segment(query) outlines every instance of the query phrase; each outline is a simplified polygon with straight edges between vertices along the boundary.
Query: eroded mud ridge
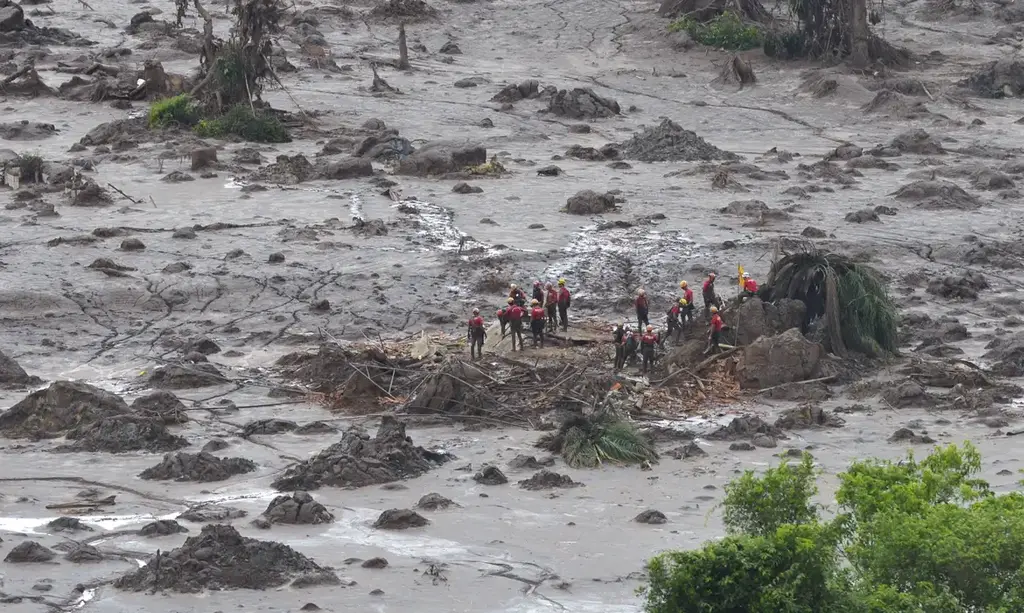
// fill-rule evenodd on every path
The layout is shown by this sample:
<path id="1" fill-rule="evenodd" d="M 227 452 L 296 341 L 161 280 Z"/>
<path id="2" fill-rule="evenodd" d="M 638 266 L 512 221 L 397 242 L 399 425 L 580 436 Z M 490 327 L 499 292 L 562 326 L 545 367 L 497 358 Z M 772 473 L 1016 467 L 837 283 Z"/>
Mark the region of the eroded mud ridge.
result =
<path id="1" fill-rule="evenodd" d="M 907 450 L 971 439 L 983 452 L 983 477 L 1003 492 L 1017 489 L 1024 375 L 1024 308 L 1021 301 L 1024 64 L 1018 58 L 1024 10 L 1006 1 L 874 3 L 871 28 L 883 60 L 862 71 L 839 61 L 782 60 L 756 49 L 724 53 L 668 26 L 675 18 L 714 19 L 725 3 L 399 0 L 187 3 L 180 18 L 171 2 L 0 0 L 0 487 L 0 603 L 14 611 L 414 610 L 430 613 L 528 612 L 639 613 L 645 562 L 657 551 L 694 548 L 725 533 L 716 508 L 735 475 L 811 453 L 826 482 L 818 501 L 829 507 L 837 473 L 864 457 L 902 458 Z M 572 294 L 569 324 L 514 352 L 496 317 L 514 282 L 530 294 L 563 277 Z M 663 340 L 649 373 L 635 354 L 614 371 L 613 327 L 646 326 L 634 309 L 639 289 L 650 300 L 648 318 Z M 716 271 L 723 351 L 710 354 L 701 286 Z M 255 78 L 229 83 L 206 70 L 246 50 Z M 670 337 L 665 327 L 685 281 L 693 292 L 694 320 Z M 768 28 L 767 14 L 790 24 L 785 4 L 746 2 L 745 26 Z M 466 325 L 475 307 L 485 319 L 483 358 L 470 359 Z M 740 266 L 761 285 L 756 296 L 739 301 Z M 238 41 L 262 25 L 273 24 L 260 40 Z"/>

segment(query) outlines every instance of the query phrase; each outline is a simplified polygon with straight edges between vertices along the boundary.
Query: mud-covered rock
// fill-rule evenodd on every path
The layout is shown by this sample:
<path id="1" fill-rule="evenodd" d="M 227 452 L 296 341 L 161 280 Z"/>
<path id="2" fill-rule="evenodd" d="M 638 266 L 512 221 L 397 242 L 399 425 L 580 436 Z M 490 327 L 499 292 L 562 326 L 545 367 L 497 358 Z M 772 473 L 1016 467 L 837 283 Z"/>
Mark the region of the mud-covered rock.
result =
<path id="1" fill-rule="evenodd" d="M 187 407 L 172 392 L 160 390 L 138 398 L 131 404 L 131 413 L 139 416 L 158 420 L 165 424 L 182 424 L 188 422 Z"/>
<path id="2" fill-rule="evenodd" d="M 981 272 L 967 271 L 962 274 L 943 277 L 930 280 L 926 289 L 928 293 L 949 299 L 961 298 L 968 299 L 977 299 L 979 291 L 990 288 L 987 280 Z"/>
<path id="3" fill-rule="evenodd" d="M 780 438 L 784 438 L 782 431 L 766 422 L 758 416 L 737 416 L 729 424 L 720 427 L 706 437 L 711 440 L 731 441 L 739 439 L 749 438 L 757 434 L 767 434 Z"/>
<path id="4" fill-rule="evenodd" d="M 806 315 L 806 304 L 798 300 L 783 299 L 775 303 L 764 302 L 756 296 L 746 300 L 738 306 L 734 319 L 735 321 L 736 341 L 738 345 L 749 345 L 762 336 L 776 335 L 792 328 L 798 328 L 802 326 Z"/>
<path id="5" fill-rule="evenodd" d="M 729 450 L 734 451 L 753 451 L 757 448 L 755 446 L 752 442 L 742 441 L 738 441 L 730 444 Z M 766 436 L 759 434 L 754 436 L 757 437 Z"/>
<path id="6" fill-rule="evenodd" d="M 986 345 L 986 352 L 982 357 L 992 364 L 991 371 L 998 376 L 1015 377 L 1024 376 L 1024 332 L 1018 332 L 1013 334 L 1000 335 Z"/>
<path id="7" fill-rule="evenodd" d="M 590 119 L 616 116 L 620 114 L 619 104 L 614 100 L 600 96 L 589 88 L 574 88 L 570 90 L 560 90 L 551 97 L 546 111 L 558 116 L 574 119 Z"/>
<path id="8" fill-rule="evenodd" d="M 944 147 L 928 133 L 921 129 L 915 129 L 900 134 L 893 138 L 889 146 L 903 153 L 923 155 L 940 155 L 946 153 Z"/>
<path id="9" fill-rule="evenodd" d="M 438 141 L 428 143 L 415 152 L 401 160 L 395 172 L 400 175 L 423 176 L 442 176 L 464 171 L 470 167 L 481 165 L 487 162 L 486 149 L 482 146 L 473 144 Z"/>
<path id="10" fill-rule="evenodd" d="M 312 458 L 288 469 L 283 476 L 274 481 L 272 485 L 277 490 L 310 490 L 325 486 L 354 487 L 388 483 L 421 475 L 449 459 L 447 454 L 432 452 L 414 445 L 405 432 L 405 424 L 389 416 L 384 416 L 376 436 L 372 438 L 361 430 L 353 429 L 344 433 L 341 441 L 322 451 Z"/>
<path id="11" fill-rule="evenodd" d="M 524 99 L 532 99 L 540 96 L 540 89 L 539 82 L 535 80 L 528 80 L 518 84 L 510 84 L 505 86 L 496 94 L 491 99 L 492 102 L 508 104 L 514 103 Z"/>
<path id="12" fill-rule="evenodd" d="M 918 434 L 908 428 L 899 428 L 889 437 L 888 442 L 892 443 L 907 442 L 914 444 L 931 444 L 937 441 L 925 433 Z"/>
<path id="13" fill-rule="evenodd" d="M 187 533 L 188 529 L 180 525 L 177 521 L 164 519 L 151 522 L 143 526 L 138 532 L 138 536 L 151 537 L 165 536 L 183 533 Z"/>
<path id="14" fill-rule="evenodd" d="M 14 547 L 7 555 L 4 559 L 5 562 L 14 563 L 37 563 L 48 562 L 52 560 L 56 557 L 56 553 L 42 545 L 34 541 L 23 541 Z"/>
<path id="15" fill-rule="evenodd" d="M 171 434 L 162 421 L 152 418 L 130 415 L 122 415 L 106 418 L 69 430 L 66 436 L 73 443 L 56 448 L 60 451 L 74 451 L 124 453 L 133 451 L 164 452 L 174 451 L 189 446 L 188 441 L 181 437 Z"/>
<path id="16" fill-rule="evenodd" d="M 582 190 L 573 196 L 568 198 L 565 209 L 566 213 L 581 215 L 590 215 L 603 214 L 615 210 L 617 206 L 614 195 L 605 193 L 601 194 L 592 190 Z"/>
<path id="17" fill-rule="evenodd" d="M 288 420 L 273 418 L 263 419 L 247 423 L 243 428 L 241 435 L 244 439 L 254 435 L 272 435 L 290 432 L 295 430 L 299 427 L 295 422 Z"/>
<path id="18" fill-rule="evenodd" d="M 9 437 L 55 438 L 73 428 L 96 422 L 104 418 L 127 414 L 129 410 L 128 405 L 117 395 L 85 383 L 69 381 L 56 381 L 46 388 L 32 393 L 0 415 L 0 432 Z"/>
<path id="19" fill-rule="evenodd" d="M 246 517 L 249 514 L 245 510 L 229 506 L 206 502 L 195 505 L 179 515 L 177 519 L 199 523 L 222 522 Z"/>
<path id="20" fill-rule="evenodd" d="M 938 404 L 937 399 L 920 384 L 912 380 L 908 380 L 899 383 L 891 384 L 883 391 L 882 396 L 883 401 L 892 408 L 905 408 L 909 407 L 926 408 L 932 408 Z"/>
<path id="21" fill-rule="evenodd" d="M 483 485 L 500 485 L 508 483 L 508 479 L 500 469 L 492 465 L 485 465 L 481 470 L 474 474 L 473 479 L 474 481 Z"/>
<path id="22" fill-rule="evenodd" d="M 84 543 L 78 543 L 63 558 L 74 563 L 86 563 L 99 562 L 104 560 L 104 556 L 95 546 Z"/>
<path id="23" fill-rule="evenodd" d="M 0 351 L 0 387 L 5 389 L 26 387 L 38 385 L 42 383 L 41 379 L 37 377 L 28 375 L 24 369 L 12 358 Z"/>
<path id="24" fill-rule="evenodd" d="M 182 546 L 169 552 L 158 553 L 146 566 L 122 576 L 113 583 L 116 588 L 129 591 L 164 590 L 186 593 L 195 593 L 207 589 L 216 590 L 242 588 L 263 589 L 281 586 L 297 575 L 305 573 L 317 573 L 325 571 L 310 559 L 284 544 L 271 541 L 263 541 L 241 536 L 234 527 L 227 525 L 211 525 L 203 528 L 200 535 L 188 538 Z"/>
<path id="25" fill-rule="evenodd" d="M 388 509 L 381 513 L 377 520 L 373 523 L 373 528 L 392 530 L 401 530 L 426 526 L 431 522 L 412 510 L 406 509 Z"/>
<path id="26" fill-rule="evenodd" d="M 775 427 L 789 430 L 806 429 L 818 427 L 841 427 L 845 425 L 844 420 L 817 406 L 806 404 L 791 409 L 785 410 L 775 422 Z"/>
<path id="27" fill-rule="evenodd" d="M 150 385 L 155 388 L 168 389 L 192 389 L 223 384 L 229 382 L 213 364 L 205 363 L 186 366 L 182 365 L 171 365 L 160 367 L 153 371 L 148 380 Z"/>
<path id="28" fill-rule="evenodd" d="M 19 141 L 40 140 L 54 136 L 58 132 L 55 126 L 51 124 L 22 120 L 13 122 L 4 122 L 0 123 L 0 139 L 11 141 Z"/>
<path id="29" fill-rule="evenodd" d="M 720 209 L 720 213 L 733 216 L 750 218 L 752 220 L 748 224 L 755 225 L 759 225 L 773 221 L 784 221 L 790 219 L 791 215 L 784 210 L 772 208 L 762 201 L 757 200 L 730 201 L 726 206 Z"/>
<path id="30" fill-rule="evenodd" d="M 258 469 L 255 463 L 247 459 L 241 458 L 220 458 L 206 452 L 200 452 L 196 454 L 179 452 L 165 455 L 161 463 L 145 470 L 139 475 L 141 479 L 209 482 L 225 480 L 235 475 L 249 473 Z"/>
<path id="31" fill-rule="evenodd" d="M 293 432 L 300 435 L 330 434 L 338 432 L 338 428 L 323 421 L 316 421 L 298 426 Z"/>
<path id="32" fill-rule="evenodd" d="M 452 191 L 453 193 L 464 194 L 472 194 L 483 193 L 483 189 L 478 186 L 472 185 L 468 183 L 464 182 L 460 182 L 453 186 Z"/>
<path id="33" fill-rule="evenodd" d="M 319 178 L 329 180 L 343 180 L 373 176 L 373 170 L 370 158 L 356 157 L 347 157 L 340 159 L 325 161 L 317 165 L 317 170 Z"/>
<path id="34" fill-rule="evenodd" d="M 89 532 L 94 531 L 92 528 L 85 524 L 79 519 L 75 517 L 63 516 L 53 520 L 47 523 L 47 528 L 53 532 L 80 532 L 84 531 Z"/>
<path id="35" fill-rule="evenodd" d="M 971 184 L 974 188 L 988 191 L 993 190 L 1011 189 L 1017 186 L 1014 181 L 1009 175 L 999 171 L 987 169 L 981 169 L 971 175 Z"/>
<path id="36" fill-rule="evenodd" d="M 262 515 L 268 525 L 277 523 L 298 524 L 319 524 L 334 522 L 334 515 L 329 512 L 325 506 L 318 502 L 307 492 L 296 492 L 290 495 L 279 496 L 274 498 Z"/>
<path id="37" fill-rule="evenodd" d="M 441 510 L 458 506 L 455 502 L 437 493 L 430 493 L 421 497 L 417 503 L 415 508 L 431 511 Z"/>
<path id="38" fill-rule="evenodd" d="M 680 460 L 695 457 L 703 457 L 709 455 L 695 442 L 692 441 L 679 447 L 674 448 L 666 452 L 665 455 L 674 459 Z"/>
<path id="39" fill-rule="evenodd" d="M 805 380 L 813 377 L 818 371 L 819 364 L 824 352 L 820 344 L 809 341 L 800 333 L 799 329 L 793 328 L 779 335 L 770 337 L 762 337 L 744 348 L 742 358 L 737 368 L 737 375 L 742 389 L 762 389 L 785 383 Z"/>
<path id="40" fill-rule="evenodd" d="M 544 469 L 542 469 L 529 478 L 518 482 L 519 488 L 534 491 L 539 490 L 561 488 L 572 488 L 581 486 L 584 484 L 572 480 L 569 476 L 560 474 Z"/>
<path id="41" fill-rule="evenodd" d="M 659 525 L 667 522 L 667 517 L 661 511 L 650 509 L 642 512 L 635 517 L 633 521 L 640 523 L 654 525 Z"/>
<path id="42" fill-rule="evenodd" d="M 730 152 L 722 150 L 707 142 L 694 132 L 683 128 L 669 119 L 664 119 L 659 125 L 645 129 L 617 147 L 622 158 L 649 162 L 672 161 L 689 161 L 738 160 L 738 156 Z"/>
<path id="43" fill-rule="evenodd" d="M 1024 62 L 1014 59 L 1001 59 L 989 63 L 963 81 L 958 82 L 960 86 L 970 89 L 980 97 L 990 98 L 1018 97 L 1024 94 Z"/>
<path id="44" fill-rule="evenodd" d="M 844 220 L 849 223 L 856 223 L 877 222 L 881 221 L 878 215 L 873 209 L 865 208 L 845 214 Z"/>
<path id="45" fill-rule="evenodd" d="M 518 454 L 513 459 L 508 462 L 508 468 L 515 470 L 540 470 L 554 465 L 555 459 L 549 456 L 538 460 L 535 456 L 522 454 Z"/>
<path id="46" fill-rule="evenodd" d="M 376 569 L 382 569 L 387 567 L 389 563 L 385 558 L 381 557 L 376 557 L 363 561 L 360 566 L 363 568 Z"/>
<path id="47" fill-rule="evenodd" d="M 915 202 L 916 207 L 931 210 L 974 210 L 981 207 L 981 201 L 975 196 L 968 193 L 956 184 L 946 180 L 921 180 L 903 186 L 891 194 L 895 199 Z"/>
<path id="48" fill-rule="evenodd" d="M 14 32 L 21 30 L 26 26 L 22 7 L 15 3 L 4 0 L 0 5 L 0 31 L 5 33 Z"/>
<path id="49" fill-rule="evenodd" d="M 317 171 L 313 164 L 302 154 L 297 154 L 293 156 L 278 155 L 275 162 L 259 168 L 247 177 L 248 182 L 261 182 L 285 185 L 292 185 L 315 179 L 317 175 Z"/>

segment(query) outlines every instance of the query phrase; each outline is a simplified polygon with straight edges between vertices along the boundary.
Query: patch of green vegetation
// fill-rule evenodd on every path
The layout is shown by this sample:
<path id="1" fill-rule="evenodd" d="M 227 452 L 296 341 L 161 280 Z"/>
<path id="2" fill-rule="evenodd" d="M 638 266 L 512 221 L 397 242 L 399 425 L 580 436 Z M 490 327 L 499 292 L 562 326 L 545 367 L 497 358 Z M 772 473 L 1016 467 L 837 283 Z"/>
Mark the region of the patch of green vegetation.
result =
<path id="1" fill-rule="evenodd" d="M 658 455 L 651 441 L 631 423 L 626 421 L 610 410 L 602 409 L 586 416 L 578 416 L 566 421 L 556 433 L 543 436 L 537 443 L 538 447 L 560 454 L 566 464 L 574 468 L 594 468 L 606 463 L 628 464 L 657 463 Z"/>
<path id="2" fill-rule="evenodd" d="M 672 551 L 654 557 L 647 565 L 649 583 L 642 591 L 646 613 L 1004 613 L 1024 611 L 1024 495 L 1018 492 L 996 495 L 985 481 L 975 478 L 981 467 L 980 453 L 969 443 L 938 448 L 920 462 L 911 455 L 899 462 L 872 460 L 857 461 L 839 476 L 835 516 L 823 517 L 811 499 L 816 493 L 816 473 L 808 454 L 797 468 L 783 464 L 759 476 L 750 471 L 730 484 L 722 506 L 729 535 L 694 551 Z"/>
<path id="3" fill-rule="evenodd" d="M 762 33 L 757 26 L 745 23 L 738 15 L 730 11 L 726 11 L 707 22 L 701 22 L 688 17 L 681 18 L 669 24 L 669 30 L 674 32 L 685 31 L 698 43 L 707 46 L 729 50 L 740 51 L 752 49 L 761 46 L 763 38 Z"/>
<path id="4" fill-rule="evenodd" d="M 219 117 L 200 121 L 194 131 L 198 136 L 212 138 L 222 138 L 233 135 L 250 142 L 277 143 L 291 142 L 291 138 L 283 124 L 275 117 L 259 110 L 255 111 L 247 104 L 238 104 Z"/>
<path id="5" fill-rule="evenodd" d="M 42 177 L 44 162 L 43 158 L 36 154 L 21 154 L 13 161 L 12 165 L 18 167 L 21 172 L 21 181 L 27 183 L 33 183 L 42 182 Z"/>
<path id="6" fill-rule="evenodd" d="M 148 124 L 151 129 L 163 128 L 177 125 L 188 127 L 195 125 L 200 117 L 199 105 L 187 94 L 181 94 L 176 96 L 155 101 L 150 107 Z"/>

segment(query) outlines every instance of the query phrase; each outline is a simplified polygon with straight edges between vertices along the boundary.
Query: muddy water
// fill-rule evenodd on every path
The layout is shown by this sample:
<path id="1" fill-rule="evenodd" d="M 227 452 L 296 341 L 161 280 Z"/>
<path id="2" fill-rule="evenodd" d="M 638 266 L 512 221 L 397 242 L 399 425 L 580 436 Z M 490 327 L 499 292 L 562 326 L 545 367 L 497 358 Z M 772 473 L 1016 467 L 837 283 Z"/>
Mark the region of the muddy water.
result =
<path id="1" fill-rule="evenodd" d="M 960 271 L 962 262 L 927 258 L 928 248 L 961 244 L 964 234 L 1011 241 L 1021 232 L 1020 200 L 977 191 L 985 205 L 977 211 L 927 211 L 890 198 L 912 172 L 932 164 L 919 156 L 895 157 L 896 171 L 867 170 L 848 188 L 800 177 L 799 163 L 811 164 L 844 140 L 869 148 L 914 127 L 926 129 L 951 149 L 977 144 L 1008 148 L 1020 146 L 1019 101 L 972 100 L 973 108 L 944 95 L 977 64 L 1010 51 L 1007 43 L 981 44 L 998 26 L 987 17 L 950 23 L 925 20 L 919 1 L 890 10 L 882 34 L 925 55 L 939 49 L 949 61 L 922 61 L 908 74 L 929 84 L 928 109 L 947 118 L 909 120 L 864 114 L 859 108 L 874 96 L 869 79 L 803 64 L 774 64 L 755 56 L 759 85 L 742 90 L 711 84 L 726 56 L 670 50 L 654 3 L 619 0 L 438 3 L 440 22 L 409 27 L 415 70 L 401 74 L 383 66 L 380 74 L 403 93 L 381 97 L 370 94 L 368 59 L 394 56 L 394 27 L 324 17 L 319 28 L 348 72 L 332 73 L 305 66 L 265 96 L 278 109 L 320 111 L 323 131 L 377 117 L 418 144 L 440 138 L 481 142 L 513 172 L 503 178 L 475 180 L 483 194 L 454 195 L 451 182 L 397 176 L 404 208 L 366 181 L 317 182 L 242 194 L 246 170 L 231 166 L 216 177 L 171 185 L 158 179 L 188 166 L 185 158 L 158 159 L 166 145 L 144 143 L 122 158 L 66 151 L 95 125 L 142 111 L 46 99 L 5 101 L 4 118 L 55 123 L 59 135 L 30 143 L 1 141 L 0 147 L 41 153 L 46 159 L 95 158 L 97 183 L 114 185 L 133 198 L 98 210 L 63 206 L 61 195 L 47 195 L 61 216 L 40 219 L 17 207 L 0 212 L 0 347 L 41 378 L 80 378 L 133 398 L 145 390 L 144 373 L 176 356 L 176 341 L 203 333 L 241 355 L 210 358 L 237 383 L 183 393 L 184 400 L 262 404 L 273 382 L 266 369 L 282 353 L 315 344 L 325 332 L 335 338 L 411 334 L 424 327 L 454 329 L 461 324 L 428 324 L 501 299 L 476 288 L 484 273 L 523 283 L 535 278 L 568 277 L 579 311 L 614 319 L 621 299 L 642 284 L 659 308 L 683 277 L 693 282 L 711 268 L 730 274 L 739 263 L 759 277 L 767 271 L 775 240 L 814 226 L 834 235 L 820 245 L 863 254 L 890 276 L 904 309 L 960 318 L 974 335 L 959 346 L 975 361 L 1003 321 L 988 308 L 995 298 L 1015 300 L 1017 288 L 1010 272 L 985 269 L 993 286 L 977 303 L 946 303 L 901 280 L 913 272 L 928 277 Z M 219 593 L 192 596 L 119 593 L 104 585 L 79 593 L 75 585 L 101 583 L 180 543 L 186 535 L 148 539 L 125 533 L 157 518 L 173 517 L 196 501 L 218 501 L 258 515 L 273 495 L 268 483 L 289 465 L 333 443 L 337 436 L 237 437 L 242 424 L 264 417 L 352 424 L 311 405 L 251 408 L 227 416 L 195 411 L 184 433 L 196 449 L 214 435 L 232 442 L 223 454 L 254 459 L 260 470 L 221 484 L 154 484 L 133 476 L 160 459 L 149 455 L 50 454 L 51 443 L 1 441 L 0 556 L 27 537 L 53 548 L 65 538 L 42 529 L 55 515 L 44 506 L 67 501 L 88 486 L 117 496 L 116 506 L 84 519 L 96 531 L 79 536 L 114 556 L 101 564 L 1 565 L 5 593 L 42 597 L 68 611 L 139 611 L 296 610 L 309 600 L 328 610 L 461 612 L 638 611 L 639 569 L 656 551 L 696 546 L 723 533 L 714 507 L 738 470 L 769 466 L 784 447 L 809 448 L 823 469 L 821 501 L 829 502 L 835 474 L 859 456 L 899 457 L 907 447 L 885 442 L 894 429 L 910 424 L 942 442 L 974 441 L 985 455 L 984 475 L 999 490 L 1015 489 L 1020 459 L 1015 441 L 965 415 L 891 408 L 869 399 L 867 413 L 844 414 L 844 429 L 795 433 L 777 449 L 733 453 L 726 443 L 703 441 L 707 459 L 665 460 L 648 472 L 618 468 L 578 471 L 556 466 L 586 487 L 552 493 L 521 491 L 514 483 L 530 475 L 509 471 L 510 485 L 484 488 L 471 480 L 473 469 L 532 451 L 537 432 L 409 429 L 417 444 L 449 448 L 459 459 L 396 490 L 327 488 L 314 493 L 339 519 L 334 525 L 256 530 L 244 519 L 233 522 L 244 534 L 286 542 L 352 582 L 346 587 Z M 696 163 L 637 163 L 625 170 L 561 157 L 569 146 L 619 142 L 666 116 L 766 170 L 786 170 L 788 181 L 756 181 L 737 176 L 748 192 L 712 189 L 710 174 L 686 174 Z M 32 16 L 41 25 L 69 28 L 92 39 L 132 49 L 130 63 L 159 58 L 170 71 L 188 71 L 196 61 L 162 40 L 153 50 L 119 31 L 130 15 L 151 6 L 170 13 L 170 5 L 102 2 L 92 12 L 74 0 L 54 0 L 55 16 Z M 540 113 L 544 103 L 522 100 L 509 112 L 488 101 L 501 85 L 531 78 L 560 87 L 590 86 L 629 109 L 621 117 L 593 121 L 589 135 L 568 132 L 572 122 Z M 392 534 L 368 527 L 380 510 L 410 506 L 429 491 L 452 498 L 462 507 L 430 514 L 430 527 Z M 615 213 L 593 218 L 560 213 L 568 197 L 583 189 L 618 190 L 625 201 Z M 719 212 L 729 201 L 749 199 L 790 210 L 791 219 L 759 227 Z M 122 236 L 80 245 L 46 246 L 48 240 L 88 234 L 98 227 L 124 227 L 147 246 L 143 252 L 118 251 Z M 84 52 L 55 46 L 36 64 L 51 86 L 69 78 L 52 68 Z M 739 406 L 720 408 L 720 420 L 741 409 L 771 417 L 789 404 L 752 397 Z M 882 204 L 898 209 L 879 223 L 847 224 L 845 213 Z M 265 159 L 301 153 L 312 159 L 320 144 L 301 140 L 262 150 Z M 807 77 L 836 78 L 838 95 L 817 100 L 802 85 Z M 388 236 L 363 237 L 347 227 L 354 218 L 386 220 Z M 103 256 L 136 269 L 114 279 L 84 267 Z M 200 232 L 195 240 L 172 239 L 173 228 L 220 222 L 241 226 Z M 631 518 L 649 507 L 665 512 L 670 522 L 661 526 L 636 525 Z M 943 163 L 1001 165 L 1004 161 L 950 153 Z M 600 230 L 608 222 L 631 222 L 658 212 L 666 218 L 628 228 Z M 451 38 L 464 52 L 449 63 L 433 52 Z M 803 200 L 782 192 L 791 186 L 831 187 Z M 387 557 L 389 568 L 370 571 L 346 560 Z M 800 155 L 784 164 L 760 156 L 773 146 Z M 565 171 L 560 177 L 538 177 L 535 169 L 554 162 Z M 490 83 L 463 90 L 450 84 L 473 75 Z M 4 610 L 40 611 L 45 605 L 25 600 Z M 2 392 L 0 409 L 15 403 L 24 392 Z M 827 409 L 851 405 L 841 388 Z M 295 43 L 283 41 L 294 63 L 302 64 Z M 240 145 L 227 143 L 219 156 L 226 162 Z M 183 272 L 163 272 L 176 261 L 190 264 Z M 327 312 L 309 310 L 321 298 L 332 305 Z M 423 575 L 435 563 L 446 581 Z M 31 589 L 46 578 L 53 583 L 49 593 Z M 285 254 L 285 264 L 266 263 L 275 251 Z M 0 190 L 0 203 L 14 205 L 9 191 Z M 1004 413 L 1016 426 L 1019 406 Z M 895 365 L 878 376 L 895 379 Z"/>

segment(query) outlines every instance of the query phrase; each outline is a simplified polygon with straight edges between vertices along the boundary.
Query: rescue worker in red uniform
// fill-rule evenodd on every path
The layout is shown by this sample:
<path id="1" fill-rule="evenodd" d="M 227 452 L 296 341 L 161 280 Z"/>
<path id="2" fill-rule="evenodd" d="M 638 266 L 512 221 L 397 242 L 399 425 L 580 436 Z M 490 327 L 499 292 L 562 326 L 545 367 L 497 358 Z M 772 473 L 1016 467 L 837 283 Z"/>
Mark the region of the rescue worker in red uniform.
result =
<path id="1" fill-rule="evenodd" d="M 747 299 L 757 295 L 758 289 L 758 284 L 747 271 L 742 274 L 743 282 L 743 288 L 741 294 L 741 299 Z"/>
<path id="2" fill-rule="evenodd" d="M 718 308 L 714 306 L 709 308 L 712 315 L 709 326 L 709 345 L 707 349 L 704 353 L 717 353 L 720 349 L 720 343 L 721 335 L 724 323 L 718 313 Z"/>
<path id="3" fill-rule="evenodd" d="M 543 349 L 544 343 L 544 339 L 546 314 L 538 299 L 534 298 L 531 302 L 530 317 L 530 322 L 533 341 L 533 348 L 539 346 Z"/>
<path id="4" fill-rule="evenodd" d="M 541 281 L 537 280 L 533 283 L 532 300 L 537 300 L 539 304 L 543 305 L 544 299 L 544 291 L 541 285 Z"/>
<path id="5" fill-rule="evenodd" d="M 509 298 L 512 298 L 517 306 L 524 307 L 526 303 L 526 297 L 525 292 L 521 289 L 515 284 L 511 284 L 510 287 Z"/>
<path id="6" fill-rule="evenodd" d="M 675 334 L 675 340 L 678 341 L 682 331 L 682 309 L 687 305 L 686 300 L 682 298 L 667 311 L 667 337 L 671 337 Z"/>
<path id="7" fill-rule="evenodd" d="M 706 320 L 710 318 L 712 307 L 722 308 L 720 299 L 717 295 L 714 284 L 716 277 L 715 273 L 711 272 L 703 284 L 702 291 L 702 295 L 704 303 L 704 312 Z"/>
<path id="8" fill-rule="evenodd" d="M 512 350 L 515 352 L 517 336 L 519 341 L 519 351 L 524 350 L 523 323 L 523 318 L 526 314 L 525 309 L 517 304 L 513 303 L 508 310 L 507 315 L 510 326 L 510 334 L 512 338 Z"/>
<path id="9" fill-rule="evenodd" d="M 559 290 L 558 291 L 558 310 L 561 327 L 563 331 L 567 331 L 568 323 L 568 316 L 567 312 L 571 305 L 571 296 L 569 291 L 566 287 L 566 282 L 564 278 L 560 278 L 558 281 Z"/>
<path id="10" fill-rule="evenodd" d="M 638 327 L 643 328 L 643 326 L 649 325 L 649 302 L 646 296 L 644 289 L 639 289 L 635 301 L 635 307 L 638 324 Z"/>
<path id="11" fill-rule="evenodd" d="M 478 308 L 473 308 L 473 316 L 469 319 L 468 326 L 468 339 L 470 343 L 471 353 L 471 358 L 481 358 L 486 332 L 484 326 L 484 321 Z"/>
<path id="12" fill-rule="evenodd" d="M 693 299 L 693 290 L 688 287 L 688 282 L 684 280 L 680 282 L 680 287 L 683 291 L 683 299 L 687 301 L 681 313 L 683 323 L 693 323 L 694 317 L 695 305 Z"/>
<path id="13" fill-rule="evenodd" d="M 558 294 L 551 283 L 546 283 L 546 289 L 545 306 L 547 314 L 547 327 L 549 332 L 554 332 L 557 328 L 557 316 Z"/>
<path id="14" fill-rule="evenodd" d="M 506 301 L 508 305 L 497 311 L 497 315 L 501 328 L 501 332 L 502 338 L 505 338 L 507 334 L 507 327 L 509 322 L 508 317 L 508 310 L 513 306 L 514 299 L 510 297 Z"/>
<path id="15" fill-rule="evenodd" d="M 659 337 L 654 331 L 653 326 L 648 325 L 645 334 L 641 337 L 640 346 L 642 360 L 641 372 L 646 374 L 653 365 L 655 360 L 655 354 L 656 348 L 660 341 Z"/>

